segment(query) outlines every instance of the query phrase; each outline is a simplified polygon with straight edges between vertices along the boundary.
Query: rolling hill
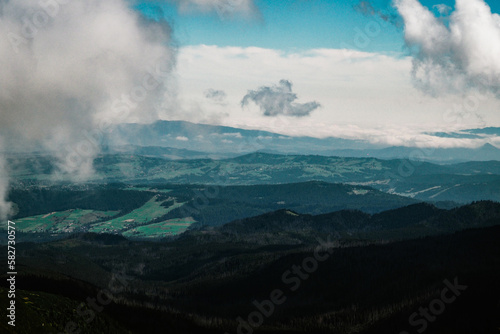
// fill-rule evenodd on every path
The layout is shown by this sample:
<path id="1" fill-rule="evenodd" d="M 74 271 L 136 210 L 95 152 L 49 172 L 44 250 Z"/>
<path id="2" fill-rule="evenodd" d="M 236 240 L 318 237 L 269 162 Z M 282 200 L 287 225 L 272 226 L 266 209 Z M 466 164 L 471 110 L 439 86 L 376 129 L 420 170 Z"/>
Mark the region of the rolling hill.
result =
<path id="1" fill-rule="evenodd" d="M 420 203 L 378 213 L 372 215 L 356 210 L 344 210 L 318 215 L 306 215 L 285 209 L 235 221 L 216 228 L 203 228 L 185 233 L 181 238 L 200 238 L 205 242 L 225 242 L 234 241 L 247 242 L 261 245 L 276 244 L 303 244 L 311 243 L 327 235 L 333 236 L 337 240 L 380 240 L 389 241 L 416 238 L 425 236 L 450 233 L 470 228 L 487 227 L 500 224 L 500 204 L 493 202 L 476 202 L 469 205 L 449 210 L 439 209 L 432 205 L 425 203 Z"/>
<path id="2" fill-rule="evenodd" d="M 410 197 L 420 200 L 437 202 L 452 201 L 465 204 L 472 201 L 485 200 L 500 201 L 500 161 L 468 162 L 449 165 L 439 165 L 421 161 L 403 160 L 383 160 L 372 158 L 353 158 L 341 157 L 282 155 L 259 153 L 254 153 L 222 160 L 204 159 L 182 160 L 167 160 L 162 158 L 120 154 L 111 154 L 99 156 L 94 162 L 95 172 L 88 182 L 101 183 L 117 182 L 137 184 L 185 184 L 238 185 L 279 184 L 319 181 L 372 187 L 384 192 Z M 17 156 L 9 158 L 9 165 L 16 166 L 12 176 L 21 188 L 32 183 L 39 184 L 50 184 L 54 181 L 52 161 L 49 156 Z M 61 176 L 59 182 L 71 182 L 70 178 Z"/>
<path id="3" fill-rule="evenodd" d="M 245 218 L 283 208 L 290 208 L 304 214 L 318 214 L 344 209 L 356 209 L 371 213 L 392 209 L 418 202 L 413 199 L 385 193 L 366 186 L 356 186 L 313 181 L 301 183 L 270 185 L 238 186 L 181 185 L 133 186 L 120 184 L 108 185 L 82 185 L 42 187 L 32 187 L 26 190 L 15 189 L 10 192 L 9 197 L 17 209 L 17 215 L 11 218 L 15 221 L 19 233 L 25 233 L 19 238 L 36 241 L 62 237 L 66 234 L 85 232 L 114 233 L 137 239 L 160 238 L 181 234 L 190 227 L 206 225 L 213 226 L 221 225 L 237 219 Z"/>

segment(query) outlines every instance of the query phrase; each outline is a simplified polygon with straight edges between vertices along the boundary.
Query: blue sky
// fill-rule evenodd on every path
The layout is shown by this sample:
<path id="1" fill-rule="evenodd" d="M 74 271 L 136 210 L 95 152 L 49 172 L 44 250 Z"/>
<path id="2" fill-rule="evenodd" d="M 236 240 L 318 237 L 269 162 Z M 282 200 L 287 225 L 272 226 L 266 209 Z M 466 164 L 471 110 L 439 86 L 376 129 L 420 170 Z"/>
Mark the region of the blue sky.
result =
<path id="1" fill-rule="evenodd" d="M 256 3 L 261 16 L 251 19 L 239 19 L 223 20 L 214 12 L 209 15 L 197 12 L 179 13 L 178 7 L 171 2 L 157 1 L 150 1 L 135 6 L 141 11 L 151 17 L 159 18 L 159 7 L 163 13 L 163 17 L 173 25 L 175 35 L 180 45 L 197 45 L 202 44 L 224 46 L 239 46 L 244 47 L 255 46 L 289 51 L 317 48 L 344 48 L 348 46 L 370 52 L 401 52 L 404 46 L 403 29 L 385 22 L 380 18 L 367 16 L 355 10 L 355 6 L 359 4 L 360 0 L 257 0 Z M 358 47 L 354 41 L 360 31 L 364 32 L 374 20 L 380 26 L 380 30 L 367 46 Z M 373 7 L 383 13 L 397 16 L 397 11 L 392 5 L 392 0 L 372 0 Z M 454 1 L 438 1 L 426 0 L 420 3 L 432 9 L 437 15 L 437 11 L 433 6 L 437 4 L 444 4 L 453 8 Z M 500 12 L 500 1 L 490 0 L 488 2 L 493 12 Z"/>
<path id="2" fill-rule="evenodd" d="M 340 48 L 343 44 L 351 42 L 356 35 L 355 28 L 363 28 L 370 19 L 357 12 L 353 8 L 355 1 L 329 1 L 325 0 L 309 1 L 265 1 L 261 0 L 256 2 L 262 17 L 242 20 L 235 19 L 227 20 L 221 20 L 215 12 L 210 15 L 199 13 L 180 14 L 174 5 L 168 3 L 159 5 L 148 3 L 137 6 L 142 11 L 150 16 L 158 16 L 158 11 L 151 7 L 160 6 L 167 20 L 173 24 L 177 39 L 181 45 L 196 45 L 201 44 L 225 46 L 239 46 L 243 47 L 254 46 L 286 50 L 321 48 Z M 375 42 L 370 45 L 369 51 L 400 50 L 403 39 L 396 28 L 388 25 L 381 33 Z"/>

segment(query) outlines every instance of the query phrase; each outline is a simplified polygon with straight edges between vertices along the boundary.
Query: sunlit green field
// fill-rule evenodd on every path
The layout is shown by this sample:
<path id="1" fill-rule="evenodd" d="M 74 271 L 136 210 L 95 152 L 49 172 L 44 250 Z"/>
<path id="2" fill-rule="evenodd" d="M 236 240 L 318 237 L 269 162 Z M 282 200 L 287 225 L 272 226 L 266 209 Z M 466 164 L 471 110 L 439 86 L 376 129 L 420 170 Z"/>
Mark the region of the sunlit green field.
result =
<path id="1" fill-rule="evenodd" d="M 17 230 L 23 232 L 39 232 L 62 233 L 68 233 L 73 232 L 97 221 L 115 216 L 120 212 L 116 211 L 100 211 L 90 210 L 72 209 L 64 211 L 48 213 L 43 215 L 39 215 L 15 220 Z"/>
<path id="2" fill-rule="evenodd" d="M 178 203 L 174 201 L 174 204 L 168 207 L 162 206 L 165 201 L 159 201 L 156 195 L 141 207 L 127 214 L 108 221 L 96 224 L 90 227 L 89 231 L 99 233 L 105 232 L 112 233 L 117 233 L 129 229 L 138 225 L 143 225 L 170 212 L 170 211 L 183 205 L 183 203 Z"/>
<path id="3" fill-rule="evenodd" d="M 183 219 L 173 219 L 158 223 L 151 224 L 140 226 L 126 231 L 122 234 L 126 237 L 149 238 L 153 238 L 161 236 L 176 235 L 180 234 L 186 231 L 195 221 L 194 219 L 190 218 L 185 218 Z"/>
<path id="4" fill-rule="evenodd" d="M 158 223 L 158 219 L 171 211 L 182 206 L 185 203 L 179 203 L 173 198 L 166 199 L 160 195 L 153 195 L 150 200 L 140 207 L 126 214 L 119 216 L 120 211 L 104 211 L 73 209 L 28 217 L 15 220 L 17 230 L 21 232 L 30 233 L 48 233 L 55 234 L 79 232 L 112 233 L 121 234 L 127 237 L 144 238 L 153 238 L 177 235 L 187 230 L 195 220 L 191 218 L 180 219 L 172 219 Z M 148 191 L 162 193 L 170 192 L 168 190 L 157 191 L 154 189 L 144 188 L 143 191 Z"/>

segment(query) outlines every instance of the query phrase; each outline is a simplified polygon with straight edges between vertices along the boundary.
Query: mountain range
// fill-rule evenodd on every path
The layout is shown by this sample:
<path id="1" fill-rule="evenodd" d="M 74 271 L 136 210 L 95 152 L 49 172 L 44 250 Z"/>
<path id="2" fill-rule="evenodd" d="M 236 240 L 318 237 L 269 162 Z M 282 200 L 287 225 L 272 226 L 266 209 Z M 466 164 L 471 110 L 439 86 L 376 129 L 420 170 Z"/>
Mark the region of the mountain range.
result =
<path id="1" fill-rule="evenodd" d="M 105 137 L 104 144 L 106 152 L 122 152 L 127 148 L 144 155 L 177 159 L 189 159 L 196 157 L 226 158 L 258 151 L 279 154 L 339 156 L 346 157 L 371 157 L 383 159 L 411 159 L 441 163 L 452 163 L 468 161 L 479 161 L 500 160 L 500 149 L 488 142 L 479 147 L 473 148 L 464 147 L 436 149 L 398 146 L 394 147 L 375 144 L 362 140 L 354 140 L 332 137 L 324 138 L 302 137 L 295 137 L 264 131 L 243 129 L 230 127 L 191 123 L 184 121 L 158 121 L 151 124 L 122 124 L 114 126 L 110 134 Z M 428 134 L 429 136 L 464 139 L 486 139 L 500 136 L 500 128 L 485 128 L 446 133 L 441 132 Z"/>
<path id="2" fill-rule="evenodd" d="M 140 184 L 199 184 L 224 186 L 235 185 L 252 185 L 298 183 L 312 181 L 321 181 L 331 183 L 346 183 L 359 186 L 368 186 L 387 193 L 401 195 L 425 201 L 453 201 L 459 203 L 466 203 L 479 200 L 489 200 L 500 201 L 500 161 L 475 161 L 445 165 L 403 159 L 389 160 L 371 158 L 331 157 L 311 155 L 281 155 L 262 153 L 254 153 L 236 157 L 216 160 L 211 159 L 170 160 L 163 158 L 124 154 L 107 154 L 97 157 L 94 162 L 95 172 L 89 181 L 98 183 L 117 182 Z M 9 165 L 14 166 L 12 176 L 20 187 L 33 182 L 46 183 L 53 179 L 54 167 L 50 156 L 18 156 L 8 158 Z M 72 182 L 71 178 L 60 178 L 61 182 Z"/>
<path id="3" fill-rule="evenodd" d="M 356 210 L 343 210 L 317 215 L 301 214 L 291 210 L 284 209 L 231 222 L 219 227 L 205 227 L 201 229 L 188 231 L 181 237 L 189 239 L 202 237 L 203 242 L 246 242 L 259 245 L 280 244 L 296 244 L 311 243 L 325 235 L 333 236 L 338 240 L 367 240 L 380 241 L 409 239 L 432 235 L 444 234 L 466 229 L 492 226 L 500 224 L 500 204 L 494 202 L 484 201 L 448 210 L 438 208 L 428 203 L 420 203 L 372 214 L 367 213 Z"/>

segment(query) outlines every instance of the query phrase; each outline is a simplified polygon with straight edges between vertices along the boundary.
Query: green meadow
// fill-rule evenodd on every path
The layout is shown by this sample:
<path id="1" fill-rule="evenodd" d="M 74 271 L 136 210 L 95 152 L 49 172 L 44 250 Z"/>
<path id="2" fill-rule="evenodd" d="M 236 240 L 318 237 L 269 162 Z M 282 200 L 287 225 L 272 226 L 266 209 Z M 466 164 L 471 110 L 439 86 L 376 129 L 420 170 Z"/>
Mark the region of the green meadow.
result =
<path id="1" fill-rule="evenodd" d="M 53 212 L 41 215 L 23 218 L 15 220 L 17 230 L 22 232 L 55 233 L 68 233 L 77 231 L 97 221 L 115 216 L 120 212 L 118 211 L 102 211 L 75 209 L 72 209 L 59 212 Z"/>
<path id="2" fill-rule="evenodd" d="M 113 233 L 118 233 L 135 227 L 139 225 L 144 225 L 160 217 L 165 215 L 172 210 L 177 208 L 183 205 L 183 203 L 177 203 L 175 200 L 172 205 L 167 208 L 161 204 L 170 200 L 158 200 L 158 196 L 156 195 L 142 206 L 125 215 L 115 218 L 105 222 L 95 224 L 90 227 L 89 232 L 104 233 L 102 232 Z"/>
<path id="3" fill-rule="evenodd" d="M 194 219 L 190 218 L 186 218 L 182 219 L 173 219 L 158 223 L 150 224 L 136 227 L 126 231 L 122 234 L 126 237 L 143 238 L 153 238 L 180 234 L 186 231 L 195 221 Z"/>
<path id="4" fill-rule="evenodd" d="M 26 233 L 48 233 L 55 234 L 81 232 L 110 233 L 114 233 L 121 234 L 127 237 L 142 238 L 151 238 L 177 235 L 187 230 L 195 221 L 193 218 L 177 219 L 170 219 L 162 222 L 158 222 L 158 218 L 164 216 L 171 211 L 182 206 L 185 203 L 180 203 L 171 197 L 166 199 L 161 194 L 171 190 L 160 190 L 145 188 L 140 190 L 158 193 L 143 205 L 121 216 L 119 211 L 100 211 L 94 210 L 72 209 L 47 213 L 18 219 L 15 220 L 17 230 Z M 138 190 L 136 187 L 132 190 Z"/>

